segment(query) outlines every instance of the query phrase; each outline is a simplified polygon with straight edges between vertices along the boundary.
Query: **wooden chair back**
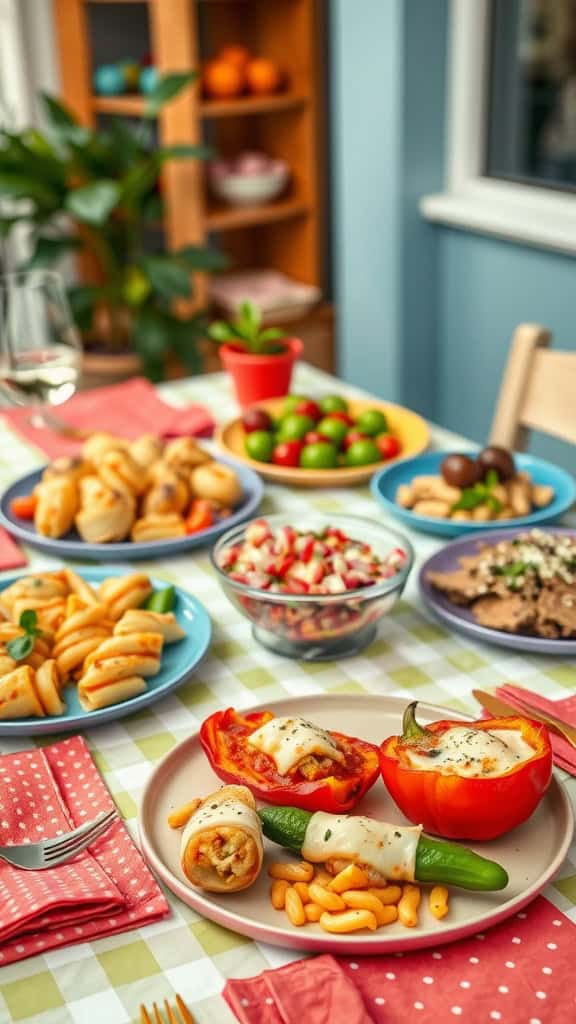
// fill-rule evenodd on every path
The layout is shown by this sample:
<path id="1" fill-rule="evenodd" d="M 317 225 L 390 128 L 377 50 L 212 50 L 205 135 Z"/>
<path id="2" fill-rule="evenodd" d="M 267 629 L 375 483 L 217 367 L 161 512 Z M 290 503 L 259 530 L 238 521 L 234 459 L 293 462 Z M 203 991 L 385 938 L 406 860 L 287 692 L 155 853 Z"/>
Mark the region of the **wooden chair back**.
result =
<path id="1" fill-rule="evenodd" d="M 549 350 L 552 334 L 539 324 L 521 324 L 515 330 L 498 397 L 490 434 L 490 443 L 519 451 L 526 450 L 531 429 L 540 431 L 576 445 L 576 352 Z"/>

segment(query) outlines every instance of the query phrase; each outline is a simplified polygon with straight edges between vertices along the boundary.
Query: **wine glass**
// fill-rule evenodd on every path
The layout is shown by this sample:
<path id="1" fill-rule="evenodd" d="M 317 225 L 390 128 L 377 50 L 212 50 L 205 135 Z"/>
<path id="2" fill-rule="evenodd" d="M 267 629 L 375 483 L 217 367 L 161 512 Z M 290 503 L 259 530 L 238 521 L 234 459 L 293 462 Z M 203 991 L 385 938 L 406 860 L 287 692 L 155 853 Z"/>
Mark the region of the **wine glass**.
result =
<path id="1" fill-rule="evenodd" d="M 73 321 L 60 275 L 53 271 L 42 269 L 10 273 L 0 277 L 0 393 L 10 402 L 17 405 L 38 405 L 42 403 L 57 406 L 68 400 L 75 393 L 81 366 L 81 345 L 78 333 Z M 37 411 L 31 419 L 35 426 L 48 426 L 57 419 L 49 413 Z"/>

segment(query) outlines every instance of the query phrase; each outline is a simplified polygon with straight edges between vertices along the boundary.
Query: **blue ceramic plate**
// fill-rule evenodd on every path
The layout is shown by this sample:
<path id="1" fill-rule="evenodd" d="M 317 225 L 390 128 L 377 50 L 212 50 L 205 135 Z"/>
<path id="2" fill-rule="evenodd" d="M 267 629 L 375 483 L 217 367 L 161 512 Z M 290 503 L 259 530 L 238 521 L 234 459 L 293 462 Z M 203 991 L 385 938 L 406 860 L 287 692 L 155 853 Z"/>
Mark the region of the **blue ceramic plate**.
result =
<path id="1" fill-rule="evenodd" d="M 24 735 L 30 737 L 35 735 L 82 730 L 126 716 L 155 702 L 184 682 L 199 664 L 209 648 L 212 630 L 210 618 L 203 605 L 193 596 L 176 587 L 176 598 L 174 612 L 178 621 L 187 634 L 185 638 L 173 644 L 165 645 L 162 655 L 160 672 L 155 676 L 147 678 L 147 691 L 122 703 L 91 712 L 84 711 L 79 704 L 74 686 L 65 687 L 64 698 L 67 708 L 65 715 L 43 718 L 29 718 L 10 721 L 0 721 L 0 736 Z M 108 577 L 124 574 L 117 567 L 83 568 L 79 574 L 88 581 L 98 583 Z M 19 573 L 0 581 L 0 592 L 26 573 Z M 168 584 L 151 576 L 151 582 L 155 588 L 161 589 Z"/>
<path id="2" fill-rule="evenodd" d="M 552 486 L 555 492 L 555 498 L 547 508 L 537 510 L 526 516 L 507 520 L 474 523 L 440 519 L 419 515 L 398 505 L 394 499 L 400 484 L 409 484 L 415 476 L 440 474 L 440 466 L 447 452 L 425 454 L 393 464 L 373 477 L 371 484 L 372 493 L 385 509 L 408 526 L 416 530 L 448 537 L 499 530 L 507 525 L 522 528 L 552 523 L 556 521 L 569 509 L 576 499 L 576 481 L 568 472 L 542 459 L 526 454 L 514 454 L 517 470 L 528 472 L 535 484 Z"/>
<path id="3" fill-rule="evenodd" d="M 221 534 L 236 524 L 253 517 L 260 505 L 263 493 L 263 484 L 258 474 L 232 460 L 221 458 L 217 459 L 233 468 L 241 483 L 243 491 L 242 503 L 229 517 L 201 532 L 174 539 L 136 543 L 128 541 L 100 544 L 91 544 L 83 541 L 74 529 L 60 539 L 43 537 L 37 533 L 33 523 L 14 517 L 9 508 L 14 498 L 29 494 L 40 480 L 43 469 L 36 470 L 19 479 L 6 490 L 0 500 L 0 523 L 18 540 L 58 557 L 71 557 L 84 560 L 105 561 L 120 560 L 124 562 L 178 554 L 196 547 L 211 544 Z"/>
<path id="4" fill-rule="evenodd" d="M 472 556 L 478 554 L 478 545 L 486 539 L 477 537 L 454 540 L 439 550 L 422 565 L 419 575 L 420 592 L 424 602 L 437 618 L 450 628 L 466 635 L 471 639 L 523 652 L 570 657 L 576 656 L 576 639 L 554 639 L 518 634 L 514 634 L 489 628 L 478 624 L 469 608 L 459 606 L 450 601 L 448 597 L 433 587 L 426 579 L 428 572 L 450 572 L 459 568 L 459 559 L 464 556 Z M 491 544 L 496 544 L 502 540 L 507 540 L 525 531 L 500 529 L 492 532 L 487 540 Z M 547 528 L 547 532 L 575 536 L 574 531 L 563 528 Z"/>

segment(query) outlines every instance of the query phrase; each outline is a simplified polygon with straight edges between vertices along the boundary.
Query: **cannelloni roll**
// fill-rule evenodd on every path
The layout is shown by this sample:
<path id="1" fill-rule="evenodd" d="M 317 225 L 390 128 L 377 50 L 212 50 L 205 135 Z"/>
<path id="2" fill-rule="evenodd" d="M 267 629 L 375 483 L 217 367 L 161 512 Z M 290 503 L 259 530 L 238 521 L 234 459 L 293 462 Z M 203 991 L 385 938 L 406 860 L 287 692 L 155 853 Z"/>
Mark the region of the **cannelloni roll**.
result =
<path id="1" fill-rule="evenodd" d="M 89 673 L 80 680 L 78 687 L 78 696 L 81 706 L 87 711 L 94 711 L 104 707 L 119 703 L 139 695 L 146 690 L 145 680 L 139 676 L 129 676 L 103 683 L 99 678 Z"/>
<path id="2" fill-rule="evenodd" d="M 180 856 L 183 873 L 191 884 L 203 890 L 216 893 L 237 892 L 250 886 L 259 875 L 263 860 L 262 832 L 254 798 L 246 787 L 229 785 L 204 798 L 197 810 L 190 817 L 182 835 Z"/>
<path id="3" fill-rule="evenodd" d="M 162 613 L 141 609 L 130 609 L 124 613 L 122 617 L 116 624 L 114 628 L 114 635 L 118 636 L 138 632 L 157 632 L 163 636 L 165 643 L 170 644 L 182 639 L 186 636 L 185 632 L 179 624 L 173 612 Z"/>

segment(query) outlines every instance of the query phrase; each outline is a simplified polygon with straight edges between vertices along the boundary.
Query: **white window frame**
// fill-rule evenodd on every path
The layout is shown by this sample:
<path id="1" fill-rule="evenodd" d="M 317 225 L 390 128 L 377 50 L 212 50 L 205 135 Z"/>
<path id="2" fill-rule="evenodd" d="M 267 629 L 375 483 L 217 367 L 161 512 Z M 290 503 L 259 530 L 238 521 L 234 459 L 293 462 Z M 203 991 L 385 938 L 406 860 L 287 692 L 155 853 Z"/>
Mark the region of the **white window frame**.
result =
<path id="1" fill-rule="evenodd" d="M 545 188 L 488 178 L 483 173 L 488 61 L 490 0 L 451 0 L 448 99 L 446 185 L 443 193 L 423 197 L 420 202 L 421 213 L 427 220 L 576 255 L 576 195 Z"/>

